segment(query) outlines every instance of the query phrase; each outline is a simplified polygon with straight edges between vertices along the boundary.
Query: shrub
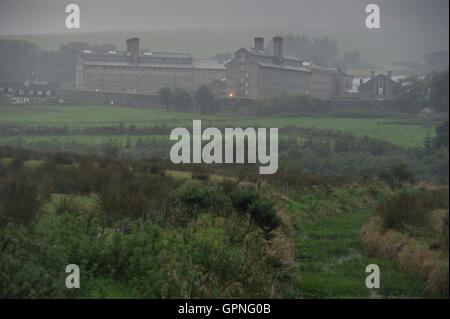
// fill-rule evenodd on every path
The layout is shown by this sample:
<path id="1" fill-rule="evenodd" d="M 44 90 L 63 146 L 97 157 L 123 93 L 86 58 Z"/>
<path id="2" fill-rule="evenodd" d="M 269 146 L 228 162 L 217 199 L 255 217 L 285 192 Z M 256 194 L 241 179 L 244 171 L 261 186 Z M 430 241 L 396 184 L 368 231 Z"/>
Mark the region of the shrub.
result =
<path id="1" fill-rule="evenodd" d="M 412 182 L 414 178 L 414 176 L 413 172 L 409 169 L 405 163 L 399 163 L 401 164 L 394 165 L 390 168 L 390 172 L 391 174 L 397 181 L 402 182 Z"/>
<path id="2" fill-rule="evenodd" d="M 59 198 L 55 202 L 54 206 L 55 214 L 60 215 L 66 212 L 69 213 L 77 213 L 80 209 L 80 203 L 72 196 L 63 196 Z"/>
<path id="3" fill-rule="evenodd" d="M 235 190 L 236 190 L 238 183 L 232 180 L 232 179 L 226 178 L 228 179 L 224 179 L 220 184 L 224 193 L 228 196 Z"/>
<path id="4" fill-rule="evenodd" d="M 184 221 L 182 223 L 188 223 L 192 220 L 196 220 L 199 214 L 203 212 L 211 212 L 216 215 L 220 215 L 226 213 L 229 205 L 228 200 L 221 190 L 216 187 L 205 186 L 196 181 L 187 181 L 173 192 L 171 198 L 177 209 L 181 211 L 181 216 Z"/>
<path id="5" fill-rule="evenodd" d="M 30 235 L 28 231 L 24 226 L 11 223 L 0 231 L 0 252 L 2 257 L 0 259 L 0 298 L 58 298 L 65 297 L 68 290 L 64 284 L 64 271 L 53 272 L 44 265 L 46 255 L 41 254 L 39 247 Z M 54 263 L 55 259 L 51 259 L 49 263 L 53 263 L 52 268 L 60 263 Z"/>
<path id="6" fill-rule="evenodd" d="M 111 141 L 106 142 L 108 143 L 103 144 L 101 148 L 104 155 L 110 158 L 116 158 L 119 156 L 120 152 L 119 147 Z"/>
<path id="7" fill-rule="evenodd" d="M 126 182 L 118 185 L 112 185 L 105 187 L 103 187 L 98 196 L 98 205 L 105 217 L 107 225 L 112 225 L 116 222 L 122 219 L 136 219 L 141 217 L 147 204 L 147 199 L 137 183 Z"/>
<path id="8" fill-rule="evenodd" d="M 186 111 L 190 110 L 192 107 L 192 98 L 190 94 L 186 90 L 178 88 L 173 90 L 171 99 L 173 104 L 175 108 L 179 110 Z"/>
<path id="9" fill-rule="evenodd" d="M 377 208 L 378 213 L 382 219 L 382 224 L 385 229 L 393 229 L 399 231 L 405 231 L 408 227 L 423 228 L 430 226 L 429 214 L 431 210 L 439 208 L 448 208 L 448 193 L 444 190 L 434 191 L 436 190 L 423 190 L 417 193 L 411 193 L 403 192 L 381 203 Z"/>
<path id="10" fill-rule="evenodd" d="M 443 251 L 448 255 L 449 251 L 449 213 L 448 210 L 443 220 L 441 233 L 440 234 L 442 246 Z"/>
<path id="11" fill-rule="evenodd" d="M 435 129 L 436 135 L 432 142 L 435 149 L 439 149 L 443 147 L 448 149 L 449 145 L 449 121 L 447 120 Z"/>
<path id="12" fill-rule="evenodd" d="M 53 162 L 56 164 L 68 165 L 73 163 L 73 158 L 72 154 L 59 152 L 57 153 L 55 153 L 52 157 Z"/>
<path id="13" fill-rule="evenodd" d="M 38 212 L 42 203 L 42 201 L 39 195 L 38 187 L 35 180 L 29 175 L 27 170 L 23 170 L 6 178 L 0 185 L 0 225 L 9 221 L 13 221 L 22 225 L 29 226 Z"/>
<path id="14" fill-rule="evenodd" d="M 277 215 L 274 206 L 273 202 L 266 199 L 259 199 L 252 203 L 248 208 L 248 212 L 251 218 L 252 223 L 253 223 L 263 230 L 263 231 L 266 236 L 273 230 L 277 228 L 281 225 L 281 220 Z"/>
<path id="15" fill-rule="evenodd" d="M 247 190 L 237 189 L 229 194 L 234 208 L 241 212 L 245 213 L 248 209 L 254 202 L 260 198 L 260 195 L 256 192 L 252 190 Z"/>
<path id="16" fill-rule="evenodd" d="M 158 96 L 161 103 L 167 108 L 168 108 L 171 106 L 172 102 L 172 91 L 171 89 L 167 87 L 162 87 L 158 92 Z"/>
<path id="17" fill-rule="evenodd" d="M 207 174 L 197 173 L 193 173 L 192 175 L 192 179 L 195 179 L 201 181 L 205 181 L 209 180 L 209 175 Z"/>
<path id="18" fill-rule="evenodd" d="M 259 227 L 264 233 L 266 237 L 273 230 L 277 228 L 281 225 L 281 221 L 277 215 L 274 207 L 274 203 L 266 198 L 262 198 L 258 193 L 252 190 L 235 190 L 230 195 L 233 206 L 240 214 L 247 214 L 250 218 L 250 224 Z"/>
<path id="19" fill-rule="evenodd" d="M 414 183 L 415 179 L 414 173 L 409 169 L 406 163 L 399 163 L 391 166 L 389 169 L 385 170 L 378 174 L 379 178 L 380 178 L 388 183 L 392 186 L 395 186 L 402 183 L 407 182 Z"/>
<path id="20" fill-rule="evenodd" d="M 393 260 L 402 271 L 409 273 L 420 279 L 424 280 L 424 292 L 426 297 L 448 297 L 448 258 L 443 258 L 432 251 L 427 243 L 423 243 L 422 240 L 412 238 L 408 235 L 394 230 L 383 231 L 379 226 L 378 217 L 374 217 L 362 227 L 362 243 L 364 247 L 369 254 Z"/>
<path id="21" fill-rule="evenodd" d="M 194 96 L 195 101 L 198 108 L 201 113 L 207 113 L 214 112 L 218 111 L 218 103 L 216 99 L 211 91 L 207 86 L 203 85 L 202 85 L 195 91 Z"/>

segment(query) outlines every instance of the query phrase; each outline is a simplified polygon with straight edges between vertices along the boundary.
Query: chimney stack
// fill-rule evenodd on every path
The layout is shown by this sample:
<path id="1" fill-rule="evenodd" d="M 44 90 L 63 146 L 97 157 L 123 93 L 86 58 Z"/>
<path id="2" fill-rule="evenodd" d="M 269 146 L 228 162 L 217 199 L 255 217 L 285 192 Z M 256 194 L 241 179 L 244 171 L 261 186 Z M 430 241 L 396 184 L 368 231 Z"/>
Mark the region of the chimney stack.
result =
<path id="1" fill-rule="evenodd" d="M 136 63 L 138 62 L 139 58 L 139 38 L 130 38 L 132 39 L 127 39 L 126 44 L 127 42 L 127 52 L 131 53 L 130 54 L 130 56 L 131 62 Z"/>
<path id="2" fill-rule="evenodd" d="M 274 62 L 277 64 L 282 64 L 283 58 L 283 38 L 280 36 L 275 36 L 273 39 L 273 50 Z"/>
<path id="3" fill-rule="evenodd" d="M 387 77 L 392 78 L 392 71 L 388 70 L 390 71 L 387 71 Z"/>
<path id="4" fill-rule="evenodd" d="M 255 37 L 254 40 L 255 46 L 254 44 L 255 50 L 258 50 L 263 51 L 264 49 L 264 38 L 262 37 Z"/>
<path id="5" fill-rule="evenodd" d="M 371 79 L 375 78 L 375 71 L 371 71 L 370 78 Z"/>

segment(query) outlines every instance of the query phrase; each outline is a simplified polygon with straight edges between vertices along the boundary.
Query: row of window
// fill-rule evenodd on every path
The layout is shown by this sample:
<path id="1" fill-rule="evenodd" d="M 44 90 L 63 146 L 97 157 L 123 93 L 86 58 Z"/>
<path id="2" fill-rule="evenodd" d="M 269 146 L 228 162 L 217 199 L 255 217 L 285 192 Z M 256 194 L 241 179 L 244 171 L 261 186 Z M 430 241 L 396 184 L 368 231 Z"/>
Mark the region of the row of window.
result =
<path id="1" fill-rule="evenodd" d="M 240 94 L 246 96 L 250 95 L 249 94 L 248 88 L 249 86 L 248 79 L 249 81 L 249 76 L 248 72 L 245 72 L 245 67 L 243 63 L 245 59 L 245 58 L 242 54 L 241 58 L 240 69 Z"/>
<path id="2" fill-rule="evenodd" d="M 224 73 L 226 70 L 210 69 L 183 68 L 174 67 L 170 68 L 166 67 L 156 67 L 138 66 L 134 67 L 126 66 L 94 66 L 89 65 L 85 66 L 86 70 L 93 70 L 122 71 L 126 72 L 131 71 L 140 71 L 145 72 L 152 71 L 175 72 L 186 72 L 184 73 L 193 72 L 213 73 L 215 74 L 220 73 Z"/>
<path id="3" fill-rule="evenodd" d="M 15 89 L 11 87 L 0 87 L 0 93 L 8 93 L 13 94 L 15 93 L 19 95 L 23 95 L 34 96 L 34 95 L 41 96 L 52 96 L 53 92 L 53 91 L 49 89 L 45 90 L 41 89 L 34 90 L 36 89 Z"/>

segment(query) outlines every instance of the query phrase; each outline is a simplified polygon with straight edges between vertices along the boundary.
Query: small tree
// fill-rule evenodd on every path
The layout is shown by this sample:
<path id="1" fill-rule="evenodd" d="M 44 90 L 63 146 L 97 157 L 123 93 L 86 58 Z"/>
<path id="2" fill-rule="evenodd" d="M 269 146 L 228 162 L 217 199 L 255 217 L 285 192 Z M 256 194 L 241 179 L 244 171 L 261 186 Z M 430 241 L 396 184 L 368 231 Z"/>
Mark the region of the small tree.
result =
<path id="1" fill-rule="evenodd" d="M 257 192 L 250 190 L 236 190 L 230 193 L 230 197 L 234 208 L 242 215 L 248 215 L 250 218 L 250 222 L 249 226 L 242 236 L 243 239 L 247 234 L 256 229 L 255 226 L 261 229 L 266 239 L 270 238 L 270 232 L 281 225 L 281 221 L 277 215 L 273 202 L 260 196 Z"/>
<path id="2" fill-rule="evenodd" d="M 401 163 L 397 164 L 390 167 L 390 174 L 396 181 L 401 183 L 404 182 L 413 182 L 414 180 L 414 173 L 410 170 L 406 164 L 407 163 Z"/>
<path id="3" fill-rule="evenodd" d="M 169 109 L 172 103 L 172 91 L 171 89 L 167 87 L 164 87 L 159 90 L 158 95 L 160 102 L 167 108 L 165 109 Z"/>
<path id="4" fill-rule="evenodd" d="M 7 178 L 0 183 L 0 202 L 4 203 L 0 207 L 0 228 L 6 221 L 6 223 L 11 221 L 22 224 L 28 228 L 37 214 L 42 203 L 39 194 L 39 190 L 35 180 L 31 177 L 27 171 L 20 170 L 19 172 Z"/>
<path id="5" fill-rule="evenodd" d="M 248 212 L 251 218 L 252 223 L 256 225 L 263 231 L 266 238 L 268 238 L 271 231 L 277 228 L 281 225 L 281 219 L 277 216 L 276 211 L 272 202 L 266 199 L 261 199 L 257 200 L 248 207 Z"/>
<path id="6" fill-rule="evenodd" d="M 228 206 L 228 201 L 225 195 L 218 188 L 205 186 L 197 181 L 187 181 L 171 193 L 172 202 L 183 211 L 181 219 L 184 219 L 184 223 L 187 224 L 193 220 L 195 221 L 200 213 L 206 212 L 210 212 L 216 215 L 222 215 L 227 212 Z"/>
<path id="7" fill-rule="evenodd" d="M 234 208 L 238 210 L 238 211 L 242 213 L 246 213 L 248 209 L 254 202 L 260 198 L 260 196 L 257 192 L 250 190 L 243 190 L 239 189 L 232 192 L 231 191 L 230 197 Z"/>
<path id="8" fill-rule="evenodd" d="M 200 112 L 205 113 L 214 112 L 218 110 L 218 103 L 210 89 L 206 86 L 202 84 L 196 91 L 194 95 L 195 100 L 198 108 Z"/>
<path id="9" fill-rule="evenodd" d="M 433 76 L 431 84 L 431 104 L 437 111 L 442 112 L 449 112 L 449 70 L 441 72 Z"/>
<path id="10" fill-rule="evenodd" d="M 433 146 L 435 149 L 439 149 L 442 147 L 448 148 L 449 146 L 449 121 L 447 120 L 435 129 L 436 135 L 433 140 Z"/>
<path id="11" fill-rule="evenodd" d="M 433 151 L 432 146 L 432 139 L 429 133 L 428 133 L 426 137 L 424 142 L 423 149 L 426 155 Z"/>
<path id="12" fill-rule="evenodd" d="M 103 144 L 102 149 L 102 151 L 105 155 L 106 156 L 110 158 L 117 158 L 119 155 L 120 151 L 117 145 L 110 140 L 107 143 Z"/>
<path id="13" fill-rule="evenodd" d="M 171 102 L 178 110 L 182 110 L 187 111 L 191 109 L 192 103 L 192 98 L 191 96 L 186 90 L 182 89 L 176 89 L 172 91 Z"/>

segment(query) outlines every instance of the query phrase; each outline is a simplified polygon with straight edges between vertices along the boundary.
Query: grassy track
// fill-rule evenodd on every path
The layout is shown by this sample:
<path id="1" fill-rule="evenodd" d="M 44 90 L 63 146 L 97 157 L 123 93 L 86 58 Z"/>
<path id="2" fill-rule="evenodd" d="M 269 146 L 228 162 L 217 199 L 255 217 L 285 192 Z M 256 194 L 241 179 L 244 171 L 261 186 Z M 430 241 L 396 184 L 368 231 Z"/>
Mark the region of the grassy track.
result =
<path id="1" fill-rule="evenodd" d="M 379 258 L 366 257 L 361 247 L 360 236 L 361 228 L 373 214 L 373 209 L 369 206 L 363 207 L 360 201 L 366 201 L 365 195 L 360 191 L 345 190 L 336 196 L 333 200 L 308 197 L 303 200 L 290 202 L 287 205 L 296 230 L 293 238 L 295 259 L 298 265 L 298 279 L 291 293 L 293 298 L 411 298 L 420 297 L 423 290 L 423 283 L 402 272 L 390 261 Z M 368 264 L 377 264 L 380 269 L 380 289 L 368 289 L 365 285 L 366 276 L 365 269 Z M 360 202 L 347 205 L 359 198 Z"/>

